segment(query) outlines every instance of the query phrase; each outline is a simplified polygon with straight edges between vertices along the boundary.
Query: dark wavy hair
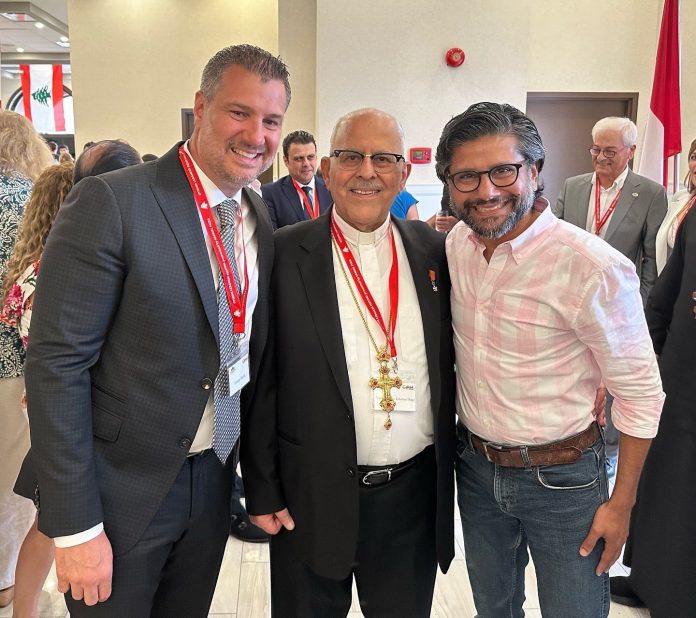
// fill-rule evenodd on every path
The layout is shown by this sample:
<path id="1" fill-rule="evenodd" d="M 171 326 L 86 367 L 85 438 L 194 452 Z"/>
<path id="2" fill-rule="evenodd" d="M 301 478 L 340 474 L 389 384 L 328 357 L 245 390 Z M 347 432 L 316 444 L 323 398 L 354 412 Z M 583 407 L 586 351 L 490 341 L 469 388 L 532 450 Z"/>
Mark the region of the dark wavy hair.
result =
<path id="1" fill-rule="evenodd" d="M 488 102 L 480 102 L 470 106 L 466 111 L 451 119 L 444 127 L 436 152 L 436 174 L 446 184 L 453 151 L 463 144 L 489 135 L 508 134 L 515 136 L 518 141 L 518 149 L 527 164 L 536 166 L 539 173 L 543 169 L 545 150 L 537 128 L 532 120 L 522 112 L 511 105 Z M 535 196 L 536 200 L 543 192 L 543 184 L 539 180 Z"/>

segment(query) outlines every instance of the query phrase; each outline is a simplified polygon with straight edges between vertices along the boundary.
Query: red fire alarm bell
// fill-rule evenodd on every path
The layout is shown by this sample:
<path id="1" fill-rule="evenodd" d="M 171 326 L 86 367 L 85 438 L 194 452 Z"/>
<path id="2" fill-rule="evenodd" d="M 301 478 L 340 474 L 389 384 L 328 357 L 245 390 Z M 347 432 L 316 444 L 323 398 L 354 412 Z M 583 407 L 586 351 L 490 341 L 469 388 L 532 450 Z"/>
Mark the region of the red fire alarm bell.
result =
<path id="1" fill-rule="evenodd" d="M 446 54 L 446 62 L 448 66 L 453 67 L 459 67 L 464 63 L 465 59 L 465 54 L 463 50 L 459 48 L 450 48 Z"/>
<path id="2" fill-rule="evenodd" d="M 431 148 L 427 147 L 415 147 L 409 149 L 409 161 L 413 164 L 427 164 L 431 162 Z"/>

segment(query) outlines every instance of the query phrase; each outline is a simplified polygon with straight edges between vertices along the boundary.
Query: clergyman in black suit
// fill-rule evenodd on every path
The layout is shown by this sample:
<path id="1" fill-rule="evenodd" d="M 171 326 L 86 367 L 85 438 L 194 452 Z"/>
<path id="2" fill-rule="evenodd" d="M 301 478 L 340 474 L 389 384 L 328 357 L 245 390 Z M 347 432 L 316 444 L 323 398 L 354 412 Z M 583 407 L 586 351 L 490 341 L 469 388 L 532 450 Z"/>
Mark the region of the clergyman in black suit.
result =
<path id="1" fill-rule="evenodd" d="M 38 478 L 40 531 L 55 539 L 58 587 L 65 595 L 71 617 L 207 617 L 229 529 L 230 488 L 234 456 L 228 456 L 255 392 L 256 376 L 267 338 L 269 281 L 273 249 L 271 224 L 263 201 L 245 186 L 271 165 L 277 149 L 290 93 L 286 65 L 267 52 L 248 44 L 221 49 L 206 65 L 194 104 L 195 128 L 189 142 L 177 145 L 156 161 L 82 180 L 68 196 L 47 243 L 35 299 L 26 381 L 33 456 Z"/>
<path id="2" fill-rule="evenodd" d="M 389 216 L 390 205 L 409 175 L 410 166 L 404 159 L 404 134 L 395 118 L 376 109 L 362 109 L 340 118 L 331 137 L 331 154 L 320 163 L 336 206 L 316 220 L 286 227 L 275 234 L 270 337 L 259 378 L 259 395 L 244 427 L 241 450 L 247 505 L 253 522 L 270 533 L 272 616 L 346 616 L 351 604 L 351 584 L 355 578 L 364 616 L 429 617 L 437 566 L 446 571 L 453 556 L 454 370 L 448 279 L 443 236 L 422 222 L 395 220 Z"/>
<path id="3" fill-rule="evenodd" d="M 270 217 L 275 229 L 302 221 L 316 218 L 330 208 L 333 200 L 324 180 L 315 174 L 317 164 L 316 145 L 313 134 L 300 130 L 288 134 L 283 141 L 283 160 L 288 170 L 289 174 L 272 183 L 261 186 L 262 195 L 268 207 Z"/>

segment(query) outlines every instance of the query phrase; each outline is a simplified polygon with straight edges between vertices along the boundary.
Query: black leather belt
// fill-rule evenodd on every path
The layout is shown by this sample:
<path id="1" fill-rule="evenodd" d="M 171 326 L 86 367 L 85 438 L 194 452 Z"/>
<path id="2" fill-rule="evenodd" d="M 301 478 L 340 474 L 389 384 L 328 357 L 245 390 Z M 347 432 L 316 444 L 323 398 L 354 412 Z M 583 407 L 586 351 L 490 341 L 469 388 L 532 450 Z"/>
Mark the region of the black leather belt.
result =
<path id="1" fill-rule="evenodd" d="M 429 446 L 420 453 L 412 458 L 398 464 L 381 466 L 358 466 L 358 477 L 360 485 L 367 486 L 377 486 L 386 484 L 396 479 L 409 468 L 415 465 L 428 451 L 435 447 Z"/>

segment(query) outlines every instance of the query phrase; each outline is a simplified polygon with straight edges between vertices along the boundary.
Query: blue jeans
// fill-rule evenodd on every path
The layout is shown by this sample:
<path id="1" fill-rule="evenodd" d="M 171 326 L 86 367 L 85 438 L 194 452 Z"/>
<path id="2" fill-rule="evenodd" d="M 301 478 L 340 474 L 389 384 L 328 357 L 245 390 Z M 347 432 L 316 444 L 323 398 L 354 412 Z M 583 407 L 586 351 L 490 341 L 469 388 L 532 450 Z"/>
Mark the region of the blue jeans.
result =
<path id="1" fill-rule="evenodd" d="M 479 618 L 520 618 L 524 616 L 524 573 L 530 550 L 536 570 L 541 614 L 549 618 L 606 618 L 609 611 L 609 577 L 606 573 L 598 577 L 595 571 L 605 544 L 600 540 L 590 555 L 584 558 L 579 555 L 579 548 L 590 528 L 596 509 L 608 499 L 604 446 L 602 437 L 574 463 L 525 469 L 500 467 L 492 463 L 471 445 L 466 428 L 458 423 L 457 472 L 458 501 L 461 514 L 468 571 Z"/>

